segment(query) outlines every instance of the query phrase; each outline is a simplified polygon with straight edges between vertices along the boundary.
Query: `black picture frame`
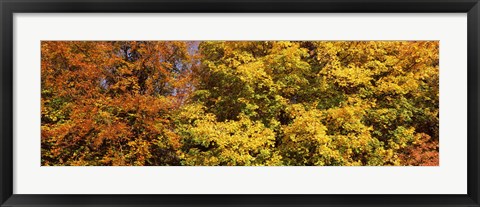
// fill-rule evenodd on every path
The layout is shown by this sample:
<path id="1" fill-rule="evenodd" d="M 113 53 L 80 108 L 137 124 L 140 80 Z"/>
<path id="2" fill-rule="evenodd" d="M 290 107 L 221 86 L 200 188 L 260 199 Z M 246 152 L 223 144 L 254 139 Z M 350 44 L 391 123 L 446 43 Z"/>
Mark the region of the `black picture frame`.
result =
<path id="1" fill-rule="evenodd" d="M 1 65 L 0 100 L 0 112 L 1 116 L 0 133 L 0 206 L 187 206 L 339 206 L 480 206 L 479 137 L 479 95 L 480 90 L 479 55 L 479 21 L 480 6 L 478 0 L 338 0 L 222 0 L 88 0 L 81 1 L 52 0 L 0 0 L 1 20 L 1 40 L 0 61 Z M 259 12 L 274 13 L 285 12 L 298 13 L 317 12 L 342 13 L 467 13 L 468 35 L 468 170 L 468 185 L 467 194 L 463 195 L 338 195 L 29 195 L 13 194 L 13 120 L 13 109 L 15 105 L 13 101 L 13 13 L 114 13 L 116 12 L 141 13 L 152 13 L 163 12 L 167 13 L 210 12 L 254 13 Z"/>

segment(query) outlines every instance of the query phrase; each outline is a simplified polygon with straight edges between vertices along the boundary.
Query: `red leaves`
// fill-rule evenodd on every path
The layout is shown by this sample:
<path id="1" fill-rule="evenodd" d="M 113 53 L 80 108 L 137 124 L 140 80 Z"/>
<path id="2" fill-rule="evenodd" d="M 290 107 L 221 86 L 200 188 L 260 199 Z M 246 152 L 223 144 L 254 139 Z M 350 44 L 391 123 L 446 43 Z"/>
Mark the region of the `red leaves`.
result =
<path id="1" fill-rule="evenodd" d="M 439 144 L 438 140 L 434 140 L 428 135 L 423 133 L 418 135 L 420 140 L 415 144 L 409 147 L 400 155 L 400 159 L 403 160 L 403 165 L 424 166 L 439 166 Z"/>

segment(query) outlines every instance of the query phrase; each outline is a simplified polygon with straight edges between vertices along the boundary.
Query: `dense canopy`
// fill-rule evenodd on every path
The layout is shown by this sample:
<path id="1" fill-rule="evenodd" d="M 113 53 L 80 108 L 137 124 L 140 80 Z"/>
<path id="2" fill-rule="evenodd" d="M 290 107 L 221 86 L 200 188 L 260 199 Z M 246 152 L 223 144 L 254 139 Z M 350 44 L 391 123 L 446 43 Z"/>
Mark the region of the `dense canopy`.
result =
<path id="1" fill-rule="evenodd" d="M 56 165 L 154 165 L 291 166 L 318 166 L 439 165 L 439 41 L 159 41 L 42 41 L 41 46 L 41 129 L 41 162 L 43 166 Z"/>

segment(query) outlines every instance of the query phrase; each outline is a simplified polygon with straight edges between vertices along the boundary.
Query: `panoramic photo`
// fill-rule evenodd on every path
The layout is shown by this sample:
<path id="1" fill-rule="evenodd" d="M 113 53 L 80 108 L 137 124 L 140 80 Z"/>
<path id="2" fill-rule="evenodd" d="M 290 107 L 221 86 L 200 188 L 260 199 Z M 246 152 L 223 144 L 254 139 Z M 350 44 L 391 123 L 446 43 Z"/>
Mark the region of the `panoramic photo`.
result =
<path id="1" fill-rule="evenodd" d="M 41 41 L 41 166 L 439 166 L 439 41 L 270 41 Z"/>

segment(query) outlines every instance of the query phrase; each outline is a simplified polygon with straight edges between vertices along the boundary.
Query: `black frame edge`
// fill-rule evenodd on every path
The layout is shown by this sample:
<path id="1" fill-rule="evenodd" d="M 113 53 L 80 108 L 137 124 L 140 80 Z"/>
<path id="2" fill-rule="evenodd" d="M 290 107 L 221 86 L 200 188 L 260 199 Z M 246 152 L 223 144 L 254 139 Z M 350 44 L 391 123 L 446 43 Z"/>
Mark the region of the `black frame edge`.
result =
<path id="1" fill-rule="evenodd" d="M 67 2 L 66 0 L 0 0 L 1 21 L 0 30 L 0 64 L 2 68 L 0 80 L 0 111 L 2 122 L 0 126 L 0 206 L 50 206 L 54 205 L 65 206 L 136 206 L 140 205 L 149 206 L 221 206 L 225 205 L 234 206 L 274 206 L 278 205 L 289 206 L 382 206 L 386 205 L 405 206 L 480 206 L 480 178 L 479 154 L 480 144 L 478 138 L 480 130 L 478 126 L 480 114 L 479 106 L 480 102 L 479 94 L 480 64 L 479 56 L 480 44 L 479 38 L 480 8 L 478 0 L 404 0 L 388 0 L 384 1 L 368 0 L 340 0 L 336 1 L 322 0 L 301 0 L 297 2 L 293 0 L 259 0 L 255 1 L 243 0 L 224 1 L 218 0 L 143 0 L 139 2 L 132 0 L 92 0 Z M 324 195 L 320 196 L 300 195 L 120 195 L 13 195 L 13 186 L 13 66 L 13 14 L 17 12 L 23 12 L 27 13 L 38 12 L 52 13 L 57 12 L 91 12 L 95 13 L 126 12 L 240 12 L 369 12 L 377 13 L 388 12 L 424 12 L 429 13 L 436 12 L 468 12 L 468 119 L 468 195 Z M 293 8 L 290 4 L 297 4 Z"/>
<path id="2" fill-rule="evenodd" d="M 13 57 L 12 46 L 13 24 L 12 19 L 13 13 L 5 2 L 0 1 L 1 20 L 0 33 L 1 43 L 0 48 L 0 61 L 2 69 L 1 73 L 0 94 L 0 111 L 2 123 L 0 125 L 0 180 L 1 185 L 0 192 L 0 202 L 3 203 L 12 196 L 13 192 L 13 143 L 12 145 L 13 137 L 13 63 L 12 65 Z"/>
<path id="3" fill-rule="evenodd" d="M 480 193 L 479 189 L 480 181 L 479 179 L 480 169 L 479 165 L 480 157 L 479 151 L 480 147 L 479 137 L 480 132 L 479 127 L 479 121 L 480 113 L 479 108 L 480 100 L 479 91 L 480 83 L 479 85 L 480 75 L 479 69 L 480 63 L 479 57 L 480 45 L 479 37 L 480 33 L 480 6 L 478 2 L 469 10 L 467 19 L 468 37 L 467 35 L 468 45 L 468 112 L 468 138 L 468 173 L 467 177 L 468 181 L 468 186 L 467 188 L 468 194 L 475 203 L 479 204 Z"/>
<path id="4" fill-rule="evenodd" d="M 420 12 L 426 13 L 441 12 L 466 12 L 476 4 L 478 0 L 296 0 L 191 0 L 141 0 L 137 1 L 129 0 L 73 0 L 69 1 L 59 0 L 2 0 L 6 3 L 10 4 L 15 12 L 45 12 L 49 13 L 54 12 L 83 13 L 113 13 L 117 12 L 140 13 L 153 13 L 157 12 L 174 13 L 204 13 L 208 12 L 215 13 L 224 13 L 228 12 L 243 13 L 280 13 L 284 12 L 289 13 L 312 13 L 319 12 L 342 13 L 398 13 L 407 12 L 411 13 Z"/>
<path id="5" fill-rule="evenodd" d="M 377 206 L 432 206 L 455 207 L 468 207 L 479 206 L 469 196 L 465 195 L 363 195 L 324 195 L 320 196 L 310 195 L 14 195 L 3 205 L 8 206 L 49 206 L 53 205 L 68 206 L 160 206 L 164 207 L 169 206 L 185 207 L 190 206 L 220 206 L 243 207 L 290 206 Z"/>

